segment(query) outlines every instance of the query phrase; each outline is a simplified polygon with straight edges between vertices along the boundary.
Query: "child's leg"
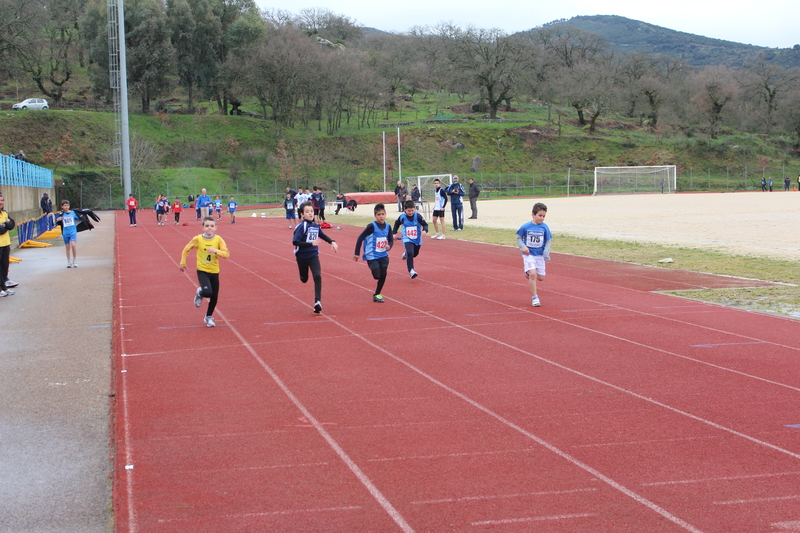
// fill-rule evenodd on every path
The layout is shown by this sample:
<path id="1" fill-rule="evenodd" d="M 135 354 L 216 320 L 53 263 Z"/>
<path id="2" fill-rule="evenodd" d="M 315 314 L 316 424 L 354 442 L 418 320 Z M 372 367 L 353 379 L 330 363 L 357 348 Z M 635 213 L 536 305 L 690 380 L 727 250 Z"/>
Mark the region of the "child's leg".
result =
<path id="1" fill-rule="evenodd" d="M 309 266 L 311 271 L 312 277 L 314 281 L 315 297 L 315 301 L 321 301 L 322 280 L 321 275 L 321 265 L 318 257 L 314 257 L 310 262 Z"/>
<path id="2" fill-rule="evenodd" d="M 307 283 L 308 279 L 309 264 L 309 260 L 301 258 L 296 258 L 297 264 L 298 266 L 300 279 L 302 283 Z"/>
<path id="3" fill-rule="evenodd" d="M 389 264 L 389 260 L 387 256 L 382 258 L 368 261 L 368 264 L 371 270 L 374 279 L 378 281 L 375 293 L 373 294 L 377 295 L 381 294 L 382 289 L 385 283 Z"/>
<path id="4" fill-rule="evenodd" d="M 405 242 L 404 245 L 406 253 L 406 258 L 407 268 L 409 272 L 414 269 L 414 257 L 418 256 L 419 250 L 419 246 L 412 242 Z"/>
<path id="5" fill-rule="evenodd" d="M 197 270 L 197 276 L 200 287 L 200 296 L 204 298 L 211 298 L 213 293 L 212 283 L 210 278 L 211 274 L 203 271 Z"/>
<path id="6" fill-rule="evenodd" d="M 216 306 L 218 297 L 219 289 L 219 274 L 208 274 L 208 278 L 210 283 L 211 294 L 207 311 L 206 316 L 212 316 Z"/>
<path id="7" fill-rule="evenodd" d="M 72 252 L 72 259 L 74 263 L 77 259 L 77 245 L 76 240 L 72 240 L 70 244 L 70 245 Z"/>

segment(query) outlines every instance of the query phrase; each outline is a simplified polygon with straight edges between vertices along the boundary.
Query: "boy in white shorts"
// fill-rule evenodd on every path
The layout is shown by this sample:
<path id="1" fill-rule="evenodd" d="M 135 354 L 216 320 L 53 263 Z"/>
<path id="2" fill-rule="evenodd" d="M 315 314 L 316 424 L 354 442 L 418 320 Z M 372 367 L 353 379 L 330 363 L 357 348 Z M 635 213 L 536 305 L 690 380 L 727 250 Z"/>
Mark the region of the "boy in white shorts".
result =
<path id="1" fill-rule="evenodd" d="M 546 205 L 539 202 L 533 205 L 532 216 L 532 221 L 525 224 L 516 232 L 517 238 L 517 244 L 522 253 L 525 274 L 528 279 L 528 284 L 532 297 L 532 306 L 537 307 L 541 306 L 537 291 L 536 283 L 545 279 L 545 262 L 550 260 L 549 254 L 552 235 L 549 228 L 544 222 L 547 211 Z"/>

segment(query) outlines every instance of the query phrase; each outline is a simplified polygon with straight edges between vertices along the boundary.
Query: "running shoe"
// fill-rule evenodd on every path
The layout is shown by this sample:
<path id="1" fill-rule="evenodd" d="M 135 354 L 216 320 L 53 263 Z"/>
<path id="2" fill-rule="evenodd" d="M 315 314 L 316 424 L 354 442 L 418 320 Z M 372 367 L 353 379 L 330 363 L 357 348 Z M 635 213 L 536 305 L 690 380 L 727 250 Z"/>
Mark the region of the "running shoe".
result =
<path id="1" fill-rule="evenodd" d="M 0 297 L 4 297 L 8 296 L 8 292 L 4 290 L 3 290 L 1 291 L 0 292 Z"/>
<path id="2" fill-rule="evenodd" d="M 207 316 L 203 318 L 207 327 L 215 327 L 216 325 L 214 320 L 212 316 Z"/>
<path id="3" fill-rule="evenodd" d="M 76 261 L 73 261 L 72 263 L 72 267 L 75 268 L 79 267 L 78 266 Z"/>
<path id="4" fill-rule="evenodd" d="M 199 286 L 194 297 L 194 303 L 195 307 L 201 307 L 202 303 L 201 289 Z"/>
<path id="5" fill-rule="evenodd" d="M 6 289 L 7 288 L 11 288 L 15 287 L 19 285 L 18 282 L 13 281 L 11 280 L 7 280 L 5 284 Z"/>
<path id="6" fill-rule="evenodd" d="M 431 237 L 431 238 L 435 239 L 439 239 L 439 238 L 441 234 L 437 232 L 436 234 Z"/>
<path id="7" fill-rule="evenodd" d="M 69 260 L 68 263 L 67 268 L 72 268 L 72 264 Z"/>
<path id="8" fill-rule="evenodd" d="M 417 277 L 418 276 L 417 272 L 413 269 L 412 268 L 409 272 L 411 280 Z"/>
<path id="9" fill-rule="evenodd" d="M 7 289 L 4 291 L 8 296 L 16 294 L 14 293 L 16 292 L 10 289 Z"/>
<path id="10" fill-rule="evenodd" d="M 538 297 L 539 296 L 533 296 L 532 299 L 532 306 L 535 307 L 540 307 L 541 305 L 540 301 Z"/>
<path id="11" fill-rule="evenodd" d="M 405 260 L 407 257 L 407 252 L 404 252 L 401 257 L 402 260 Z"/>
<path id="12" fill-rule="evenodd" d="M 321 302 L 320 301 L 316 301 L 313 309 L 314 311 L 314 313 L 318 314 L 321 312 L 322 308 Z"/>
<path id="13" fill-rule="evenodd" d="M 385 301 L 382 295 L 374 295 L 373 298 L 373 302 L 380 303 L 384 303 Z"/>

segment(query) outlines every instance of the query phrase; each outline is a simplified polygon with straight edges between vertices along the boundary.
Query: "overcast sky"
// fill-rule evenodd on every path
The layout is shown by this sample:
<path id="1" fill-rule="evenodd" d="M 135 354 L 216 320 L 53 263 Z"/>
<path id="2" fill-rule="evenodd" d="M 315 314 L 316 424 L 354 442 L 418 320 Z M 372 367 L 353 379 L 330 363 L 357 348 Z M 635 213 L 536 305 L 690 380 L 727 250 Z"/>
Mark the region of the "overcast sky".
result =
<path id="1" fill-rule="evenodd" d="M 526 30 L 557 19 L 583 15 L 618 15 L 675 30 L 742 43 L 778 48 L 788 48 L 800 43 L 800 0 L 767 0 L 756 4 L 715 0 L 664 0 L 653 2 L 638 0 L 610 0 L 602 2 L 586 0 L 570 0 L 513 2 L 497 4 L 476 0 L 459 0 L 433 3 L 425 0 L 410 0 L 390 2 L 369 0 L 314 0 L 308 4 L 294 0 L 255 0 L 260 8 L 277 8 L 296 13 L 302 8 L 321 7 L 349 17 L 362 25 L 388 31 L 402 33 L 414 26 L 434 25 L 439 22 L 452 22 L 461 26 L 470 25 L 483 28 L 498 28 L 508 33 Z"/>

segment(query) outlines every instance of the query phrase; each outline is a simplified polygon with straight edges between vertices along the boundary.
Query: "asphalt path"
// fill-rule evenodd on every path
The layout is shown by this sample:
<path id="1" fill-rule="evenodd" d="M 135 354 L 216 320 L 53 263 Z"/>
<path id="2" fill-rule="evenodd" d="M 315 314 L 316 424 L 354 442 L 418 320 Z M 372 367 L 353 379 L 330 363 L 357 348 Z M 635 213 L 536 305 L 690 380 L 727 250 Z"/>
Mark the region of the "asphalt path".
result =
<path id="1" fill-rule="evenodd" d="M 0 533 L 104 533 L 113 531 L 111 512 L 110 386 L 111 366 L 111 320 L 113 307 L 115 230 L 113 213 L 100 212 L 101 222 L 90 232 L 82 232 L 77 236 L 78 268 L 68 269 L 62 237 L 49 241 L 53 247 L 13 250 L 11 255 L 23 260 L 10 266 L 10 278 L 19 284 L 14 295 L 0 299 Z"/>

